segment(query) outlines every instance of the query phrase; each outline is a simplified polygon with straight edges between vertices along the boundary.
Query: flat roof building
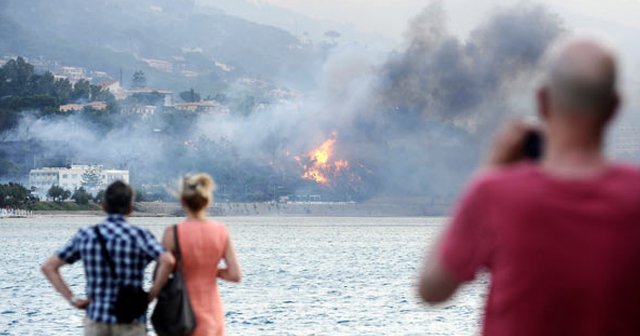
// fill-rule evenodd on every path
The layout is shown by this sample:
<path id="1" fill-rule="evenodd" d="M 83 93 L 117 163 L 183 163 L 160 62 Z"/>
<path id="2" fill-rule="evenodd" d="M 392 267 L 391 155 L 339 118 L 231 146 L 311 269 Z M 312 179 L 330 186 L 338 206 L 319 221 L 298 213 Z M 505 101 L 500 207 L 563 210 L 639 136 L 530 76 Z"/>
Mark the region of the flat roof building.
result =
<path id="1" fill-rule="evenodd" d="M 112 182 L 119 180 L 129 183 L 129 171 L 125 170 L 111 169 L 105 168 L 101 165 L 72 165 L 68 167 L 44 167 L 30 170 L 29 177 L 29 186 L 34 189 L 34 194 L 41 199 L 46 199 L 48 190 L 55 185 L 72 192 L 82 187 L 90 193 L 95 194 L 100 190 L 104 190 Z"/>

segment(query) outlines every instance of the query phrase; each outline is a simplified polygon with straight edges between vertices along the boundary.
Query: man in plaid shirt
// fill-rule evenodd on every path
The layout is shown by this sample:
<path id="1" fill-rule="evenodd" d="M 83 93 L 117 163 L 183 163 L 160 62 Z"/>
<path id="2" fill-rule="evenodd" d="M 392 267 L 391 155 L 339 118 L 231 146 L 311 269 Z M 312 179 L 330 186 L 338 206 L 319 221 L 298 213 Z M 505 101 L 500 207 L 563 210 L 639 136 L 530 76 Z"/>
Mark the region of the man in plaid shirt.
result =
<path id="1" fill-rule="evenodd" d="M 64 247 L 42 265 L 42 270 L 55 289 L 73 306 L 79 309 L 86 309 L 85 328 L 85 336 L 122 335 L 146 335 L 145 313 L 130 324 L 118 324 L 113 310 L 118 288 L 116 280 L 111 274 L 108 262 L 103 257 L 101 247 L 93 226 L 80 229 Z M 142 286 L 146 266 L 152 261 L 158 261 L 158 266 L 154 282 L 149 293 L 149 302 L 155 298 L 165 283 L 173 267 L 175 261 L 172 255 L 166 251 L 148 230 L 137 227 L 128 223 L 125 216 L 132 212 L 133 192 L 129 185 L 117 180 L 106 189 L 103 208 L 108 214 L 107 218 L 101 223 L 97 227 L 106 242 L 107 249 L 115 265 L 116 274 L 122 285 Z M 82 259 L 86 278 L 86 299 L 76 298 L 60 275 L 59 268 L 64 265 L 73 263 Z"/>

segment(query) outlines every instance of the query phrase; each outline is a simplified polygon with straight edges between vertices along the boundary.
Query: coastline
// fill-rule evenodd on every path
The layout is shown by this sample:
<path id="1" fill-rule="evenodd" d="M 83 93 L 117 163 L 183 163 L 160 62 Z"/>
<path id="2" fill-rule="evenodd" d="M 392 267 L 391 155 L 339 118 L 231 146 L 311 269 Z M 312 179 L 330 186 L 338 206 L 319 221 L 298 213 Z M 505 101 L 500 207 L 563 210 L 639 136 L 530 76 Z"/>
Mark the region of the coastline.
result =
<path id="1" fill-rule="evenodd" d="M 418 199 L 414 200 L 374 200 L 361 203 L 351 202 L 295 202 L 287 203 L 265 202 L 241 203 L 226 202 L 214 203 L 209 210 L 210 215 L 220 217 L 251 216 L 263 216 L 329 217 L 407 217 L 444 216 L 448 213 L 449 205 L 445 203 L 437 203 Z M 135 209 L 131 217 L 172 217 L 184 215 L 178 202 L 140 202 L 135 204 Z M 79 216 L 101 216 L 104 212 L 97 210 L 42 210 L 33 212 L 33 216 L 58 216 L 62 217 Z"/>

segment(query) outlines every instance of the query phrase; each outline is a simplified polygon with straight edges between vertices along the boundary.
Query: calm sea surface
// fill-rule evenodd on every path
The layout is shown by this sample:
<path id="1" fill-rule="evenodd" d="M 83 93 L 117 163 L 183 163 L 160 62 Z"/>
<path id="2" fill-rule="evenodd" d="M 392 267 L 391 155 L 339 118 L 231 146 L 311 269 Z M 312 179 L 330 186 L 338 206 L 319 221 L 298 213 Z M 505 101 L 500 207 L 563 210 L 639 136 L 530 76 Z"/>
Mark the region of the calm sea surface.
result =
<path id="1" fill-rule="evenodd" d="M 221 219 L 229 226 L 243 269 L 244 278 L 241 284 L 220 284 L 224 304 L 227 335 L 478 335 L 481 308 L 486 286 L 486 277 L 463 288 L 454 300 L 437 308 L 428 308 L 418 303 L 414 285 L 425 248 L 429 248 L 441 229 L 444 219 L 438 218 L 286 218 L 233 217 Z M 83 312 L 72 309 L 48 284 L 39 271 L 39 264 L 65 243 L 80 227 L 98 222 L 100 217 L 40 217 L 25 219 L 0 219 L 0 335 L 81 335 Z M 62 274 L 77 295 L 84 293 L 84 276 L 79 263 L 62 268 Z M 158 238 L 166 226 L 177 222 L 179 218 L 133 218 L 131 222 L 150 229 Z"/>

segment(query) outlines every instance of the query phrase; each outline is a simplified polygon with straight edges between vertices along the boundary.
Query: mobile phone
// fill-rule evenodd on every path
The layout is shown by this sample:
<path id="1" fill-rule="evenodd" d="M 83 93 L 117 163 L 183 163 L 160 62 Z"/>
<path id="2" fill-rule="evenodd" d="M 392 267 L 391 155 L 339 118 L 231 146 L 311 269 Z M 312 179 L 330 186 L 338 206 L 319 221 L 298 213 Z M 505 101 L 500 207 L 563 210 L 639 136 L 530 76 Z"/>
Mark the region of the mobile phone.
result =
<path id="1" fill-rule="evenodd" d="M 525 137 L 523 144 L 523 151 L 525 158 L 535 161 L 539 161 L 542 156 L 544 148 L 544 139 L 539 131 L 529 131 Z"/>

